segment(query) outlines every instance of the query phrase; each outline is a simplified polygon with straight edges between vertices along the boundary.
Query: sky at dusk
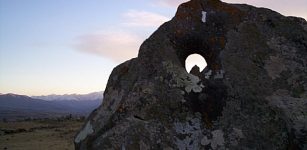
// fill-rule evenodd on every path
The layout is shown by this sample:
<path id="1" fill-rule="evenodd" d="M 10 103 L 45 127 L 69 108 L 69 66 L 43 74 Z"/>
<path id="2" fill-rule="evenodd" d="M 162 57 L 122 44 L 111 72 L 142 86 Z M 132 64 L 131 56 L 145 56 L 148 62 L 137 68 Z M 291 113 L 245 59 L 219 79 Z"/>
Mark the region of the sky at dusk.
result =
<path id="1" fill-rule="evenodd" d="M 186 1 L 182 0 L 108 0 L 8 0 L 0 0 L 0 93 L 12 93 L 30 95 L 65 94 L 77 93 L 82 94 L 104 90 L 109 76 L 114 67 L 123 62 L 137 56 L 139 47 L 143 41 L 147 38 L 163 23 L 171 19 L 175 13 L 178 4 Z M 224 0 L 225 2 L 242 3 L 246 3 L 261 7 L 266 7 L 275 10 L 285 15 L 298 16 L 307 19 L 307 0 Z"/>

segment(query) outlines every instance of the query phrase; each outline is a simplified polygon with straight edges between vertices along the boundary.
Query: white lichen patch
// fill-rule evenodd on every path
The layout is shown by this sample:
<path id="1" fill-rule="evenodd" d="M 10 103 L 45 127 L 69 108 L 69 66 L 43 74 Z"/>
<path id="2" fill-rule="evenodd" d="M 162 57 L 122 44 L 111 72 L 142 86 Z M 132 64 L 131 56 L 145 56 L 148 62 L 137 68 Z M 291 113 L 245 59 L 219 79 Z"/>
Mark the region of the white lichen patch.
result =
<path id="1" fill-rule="evenodd" d="M 214 79 L 223 79 L 224 77 L 224 72 L 225 74 L 224 70 L 218 70 L 214 76 Z"/>
<path id="2" fill-rule="evenodd" d="M 203 11 L 202 12 L 202 22 L 205 23 L 207 18 L 207 12 Z"/>
<path id="3" fill-rule="evenodd" d="M 205 137 L 203 137 L 202 141 L 201 139 L 201 144 L 204 146 L 209 145 L 211 143 L 211 139 L 210 141 L 206 135 Z"/>
<path id="4" fill-rule="evenodd" d="M 209 79 L 212 74 L 212 70 L 209 70 L 209 71 L 205 73 L 205 78 L 208 79 Z"/>
<path id="5" fill-rule="evenodd" d="M 150 148 L 150 146 L 149 146 L 145 143 L 143 141 L 139 141 L 139 144 L 140 148 L 138 149 L 143 150 L 149 150 Z"/>
<path id="6" fill-rule="evenodd" d="M 212 135 L 212 139 L 208 139 L 208 137 L 206 136 L 202 138 L 201 143 L 201 144 L 205 146 L 210 144 L 210 145 L 212 149 L 216 149 L 224 147 L 225 142 L 224 138 L 224 134 L 222 130 L 215 130 L 211 132 Z"/>
<path id="7" fill-rule="evenodd" d="M 181 150 L 192 149 L 199 149 L 199 139 L 202 134 L 201 126 L 201 122 L 199 118 L 189 118 L 185 119 L 190 121 L 185 122 L 175 122 L 174 124 L 174 128 L 177 134 L 182 135 L 180 136 L 185 136 L 184 138 L 182 137 L 177 137 L 175 138 L 175 142 L 177 146 L 177 149 Z"/>
<path id="8" fill-rule="evenodd" d="M 282 72 L 283 71 L 287 70 L 287 69 L 283 62 L 285 61 L 281 58 L 277 56 L 270 56 L 270 59 L 266 61 L 265 60 L 265 65 L 264 67 L 268 74 L 273 80 L 280 77 L 280 75 Z"/>
<path id="9" fill-rule="evenodd" d="M 287 120 L 288 125 L 292 128 L 291 130 L 295 129 L 294 130 L 298 137 L 300 136 L 304 136 L 307 130 L 307 111 L 306 106 L 307 108 L 307 102 L 305 98 L 295 98 L 291 96 L 290 91 L 280 89 L 274 92 L 273 95 L 266 97 L 266 100 L 268 100 L 270 106 L 277 108 L 282 112 L 287 119 L 288 121 Z"/>
<path id="10" fill-rule="evenodd" d="M 290 53 L 290 57 L 295 58 L 293 57 L 294 55 L 292 54 L 296 54 L 297 50 L 296 48 L 285 44 L 286 42 L 287 44 L 287 39 L 284 37 L 275 37 L 271 38 L 268 42 L 267 40 L 267 44 L 269 47 L 270 48 L 279 52 L 283 55 L 289 55 Z"/>
<path id="11" fill-rule="evenodd" d="M 172 74 L 172 84 L 169 86 L 176 87 L 184 87 L 185 91 L 185 92 L 189 93 L 192 91 L 196 93 L 201 92 L 204 87 L 204 86 L 200 81 L 199 77 L 196 76 L 188 73 L 181 67 L 173 64 L 173 63 L 166 61 L 164 61 L 163 64 L 164 67 L 171 76 Z"/>
<path id="12" fill-rule="evenodd" d="M 211 143 L 212 150 L 213 149 L 217 149 L 218 146 L 224 146 L 225 141 L 224 140 L 224 135 L 222 130 L 216 130 L 212 132 L 213 137 Z"/>
<path id="13" fill-rule="evenodd" d="M 191 74 L 189 74 L 188 79 L 189 82 L 185 82 L 187 83 L 185 87 L 185 91 L 189 93 L 192 91 L 196 93 L 197 93 L 201 92 L 203 87 L 205 87 L 201 84 L 202 85 L 198 85 L 198 84 L 200 81 L 199 77 L 195 76 Z"/>
<path id="14" fill-rule="evenodd" d="M 235 128 L 233 128 L 233 131 L 229 134 L 228 139 L 230 140 L 230 144 L 234 146 L 235 146 L 239 145 L 240 139 L 241 139 L 245 137 L 241 129 Z"/>
<path id="15" fill-rule="evenodd" d="M 244 138 L 244 135 L 241 129 L 233 128 L 233 133 L 239 137 L 240 138 Z"/>
<path id="16" fill-rule="evenodd" d="M 82 131 L 81 130 L 75 139 L 75 143 L 78 143 L 83 140 L 89 135 L 93 133 L 94 131 L 91 124 L 90 125 L 90 121 L 88 122 L 87 123 L 85 127 L 84 127 Z"/>

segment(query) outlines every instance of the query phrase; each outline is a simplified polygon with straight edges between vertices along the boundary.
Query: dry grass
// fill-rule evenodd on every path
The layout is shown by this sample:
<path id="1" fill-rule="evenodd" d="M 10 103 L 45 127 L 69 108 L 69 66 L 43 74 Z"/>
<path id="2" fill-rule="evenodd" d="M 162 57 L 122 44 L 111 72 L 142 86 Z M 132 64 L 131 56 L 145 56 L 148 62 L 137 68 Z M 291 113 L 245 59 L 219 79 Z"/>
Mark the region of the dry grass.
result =
<path id="1" fill-rule="evenodd" d="M 78 129 L 83 125 L 83 121 L 70 120 L 61 121 L 51 120 L 46 121 L 37 121 L 15 122 L 6 123 L 0 122 L 0 149 L 17 150 L 70 150 L 74 149 L 73 138 Z"/>

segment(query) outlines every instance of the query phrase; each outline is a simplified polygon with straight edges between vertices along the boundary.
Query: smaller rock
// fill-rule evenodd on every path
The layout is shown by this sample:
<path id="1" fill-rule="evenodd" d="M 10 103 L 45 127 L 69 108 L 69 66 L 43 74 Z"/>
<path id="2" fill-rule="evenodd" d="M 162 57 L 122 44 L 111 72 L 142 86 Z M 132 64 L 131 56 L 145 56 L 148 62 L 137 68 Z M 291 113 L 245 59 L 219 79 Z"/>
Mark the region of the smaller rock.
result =
<path id="1" fill-rule="evenodd" d="M 192 74 L 196 76 L 200 77 L 201 74 L 200 69 L 196 64 L 195 67 L 194 65 L 190 72 L 190 74 Z"/>

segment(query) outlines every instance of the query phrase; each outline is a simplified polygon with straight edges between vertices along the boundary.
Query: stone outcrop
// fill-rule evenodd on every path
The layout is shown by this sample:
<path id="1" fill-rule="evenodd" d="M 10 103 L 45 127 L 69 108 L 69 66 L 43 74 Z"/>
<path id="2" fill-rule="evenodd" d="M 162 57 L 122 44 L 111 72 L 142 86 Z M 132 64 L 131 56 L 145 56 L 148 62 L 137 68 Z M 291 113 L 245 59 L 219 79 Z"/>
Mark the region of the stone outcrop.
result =
<path id="1" fill-rule="evenodd" d="M 303 18 L 287 17 L 268 9 L 241 4 L 229 4 L 214 0 L 192 0 L 180 5 L 174 18 L 163 25 L 141 45 L 138 56 L 116 67 L 111 74 L 105 91 L 103 104 L 90 115 L 87 121 L 75 138 L 76 149 L 143 149 L 163 149 L 167 150 L 176 149 L 182 150 L 191 149 L 307 149 L 307 23 Z M 185 60 L 189 55 L 195 53 L 200 54 L 206 59 L 208 66 L 196 76 L 185 71 Z"/>

